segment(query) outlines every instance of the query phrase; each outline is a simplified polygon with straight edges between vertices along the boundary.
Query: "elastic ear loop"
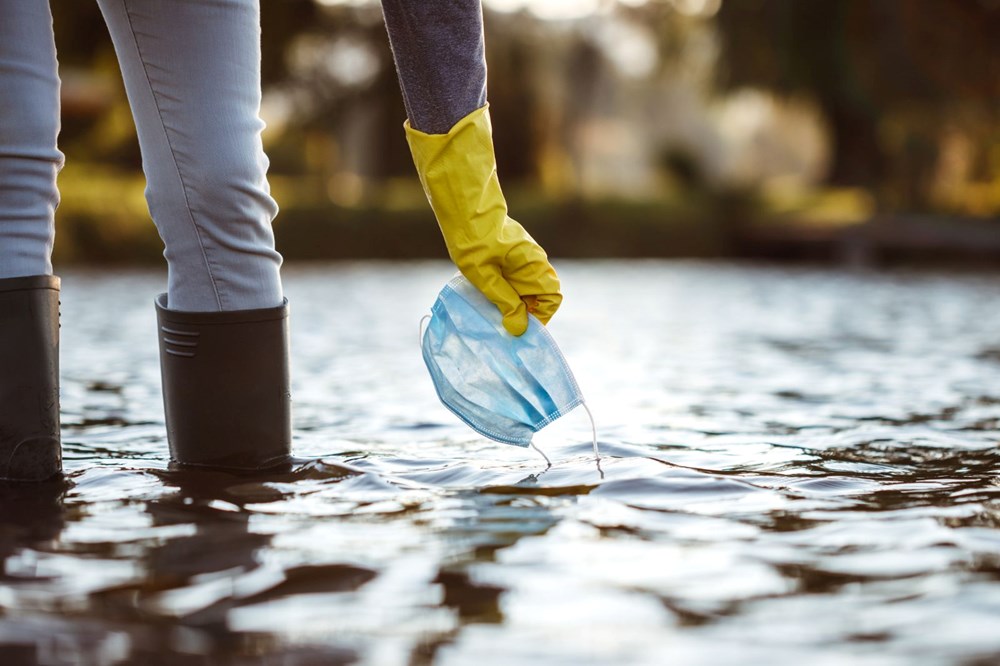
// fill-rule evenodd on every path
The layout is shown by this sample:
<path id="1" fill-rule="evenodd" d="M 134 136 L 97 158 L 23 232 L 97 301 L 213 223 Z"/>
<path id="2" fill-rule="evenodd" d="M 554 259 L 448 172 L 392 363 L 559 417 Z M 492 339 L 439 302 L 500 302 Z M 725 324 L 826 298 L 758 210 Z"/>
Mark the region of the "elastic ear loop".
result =
<path id="1" fill-rule="evenodd" d="M 581 403 L 588 415 L 592 428 L 592 443 L 594 454 L 595 463 L 601 478 L 604 479 L 604 472 L 601 466 L 601 459 L 598 446 L 595 421 L 592 413 L 584 401 Z M 547 464 L 547 469 L 551 468 L 552 464 L 551 461 L 545 453 L 532 442 L 529 445 L 544 458 Z"/>
<path id="2" fill-rule="evenodd" d="M 601 459 L 598 444 L 595 421 L 592 413 L 586 403 L 584 401 L 582 404 L 588 415 L 592 428 L 592 444 L 594 453 L 595 463 L 602 479 L 604 478 L 604 472 L 601 466 Z"/>
<path id="3" fill-rule="evenodd" d="M 543 451 L 532 442 L 531 441 L 530 445 L 533 449 L 543 457 L 547 464 L 546 470 L 550 469 L 552 466 L 551 460 L 548 457 Z"/>
<path id="4" fill-rule="evenodd" d="M 602 479 L 604 478 L 604 472 L 601 466 L 601 459 L 598 446 L 595 421 L 592 413 L 585 402 L 581 403 L 588 415 L 592 428 L 592 444 L 594 453 L 595 463 Z M 431 319 L 431 315 L 424 315 L 420 320 L 418 330 L 418 345 L 422 346 L 424 334 L 424 324 L 427 320 Z M 546 470 L 552 467 L 552 462 L 546 454 L 531 441 L 530 446 L 543 457 L 547 464 Z"/>
<path id="5" fill-rule="evenodd" d="M 419 326 L 419 330 L 418 347 L 422 347 L 424 334 L 424 324 L 427 320 L 431 319 L 431 315 L 425 315 L 420 319 Z"/>

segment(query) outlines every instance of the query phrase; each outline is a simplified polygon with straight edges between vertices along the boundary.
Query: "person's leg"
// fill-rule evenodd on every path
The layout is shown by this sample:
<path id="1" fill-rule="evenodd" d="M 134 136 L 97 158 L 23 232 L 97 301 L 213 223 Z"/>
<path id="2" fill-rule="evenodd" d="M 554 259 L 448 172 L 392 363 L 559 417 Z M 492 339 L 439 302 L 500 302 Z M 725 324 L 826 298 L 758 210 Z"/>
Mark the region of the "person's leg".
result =
<path id="1" fill-rule="evenodd" d="M 168 294 L 170 309 L 189 311 L 224 311 L 275 307 L 283 303 L 279 271 L 281 257 L 275 250 L 271 223 L 278 210 L 266 181 L 267 159 L 261 145 L 260 29 L 258 0 L 98 0 L 117 52 L 136 123 L 147 181 L 147 198 L 153 219 L 164 242 L 169 271 Z"/>
<path id="2" fill-rule="evenodd" d="M 53 276 L 50 258 L 54 233 L 53 217 L 59 199 L 55 180 L 64 160 L 56 145 L 59 123 L 59 84 L 48 0 L 0 0 L 0 479 L 7 481 L 41 481 L 59 474 L 61 468 L 59 411 L 58 316 L 59 278 Z"/>
<path id="3" fill-rule="evenodd" d="M 59 124 L 59 84 L 50 10 L 47 0 L 0 0 L 0 278 L 52 274 L 50 258 L 54 234 L 54 212 L 59 200 L 56 177 L 63 164 L 63 156 L 56 146 Z"/>
<path id="4" fill-rule="evenodd" d="M 150 210 L 165 245 L 169 271 L 168 293 L 160 296 L 156 303 L 167 432 L 172 460 L 182 464 L 234 469 L 261 469 L 288 461 L 291 443 L 288 362 L 287 309 L 279 279 L 280 256 L 275 250 L 271 223 L 278 210 L 266 182 L 267 159 L 261 144 L 260 22 L 258 0 L 98 0 L 115 45 L 138 130 Z"/>
<path id="5" fill-rule="evenodd" d="M 459 120 L 486 104 L 486 67 L 481 4 L 479 0 L 451 0 L 447 2 L 428 2 L 424 0 L 382 0 L 382 8 L 410 125 L 415 129 L 430 134 L 444 134 Z"/>

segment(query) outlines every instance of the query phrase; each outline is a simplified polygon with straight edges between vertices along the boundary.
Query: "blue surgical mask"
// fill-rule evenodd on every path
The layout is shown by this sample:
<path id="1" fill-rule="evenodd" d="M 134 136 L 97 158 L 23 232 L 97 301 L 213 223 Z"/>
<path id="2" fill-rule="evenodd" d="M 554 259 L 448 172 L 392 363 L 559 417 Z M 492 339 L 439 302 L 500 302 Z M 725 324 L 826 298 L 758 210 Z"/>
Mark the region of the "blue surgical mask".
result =
<path id="1" fill-rule="evenodd" d="M 442 403 L 464 422 L 480 434 L 495 441 L 525 447 L 531 445 L 533 434 L 580 405 L 584 405 L 584 398 L 566 361 L 551 335 L 535 317 L 530 315 L 526 332 L 520 336 L 512 336 L 503 328 L 501 312 L 465 278 L 459 275 L 446 284 L 438 296 L 421 342 L 423 357 Z"/>

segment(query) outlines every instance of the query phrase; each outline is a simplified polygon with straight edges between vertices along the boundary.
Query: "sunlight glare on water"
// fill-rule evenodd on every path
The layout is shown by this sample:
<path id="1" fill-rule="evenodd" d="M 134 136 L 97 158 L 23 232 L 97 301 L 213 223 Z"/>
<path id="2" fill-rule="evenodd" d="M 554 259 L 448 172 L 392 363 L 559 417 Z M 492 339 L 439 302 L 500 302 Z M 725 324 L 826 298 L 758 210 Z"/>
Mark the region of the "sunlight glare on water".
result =
<path id="1" fill-rule="evenodd" d="M 292 265 L 284 273 L 292 314 L 296 470 L 257 478 L 167 470 L 152 299 L 164 280 L 157 272 L 71 272 L 63 274 L 63 412 L 66 482 L 50 488 L 2 489 L 0 623 L 3 662 L 283 664 L 722 664 L 987 664 L 1000 659 L 1000 452 L 1000 308 L 993 307 L 1000 281 L 994 274 L 874 273 L 689 262 L 563 262 L 559 266 L 567 300 L 549 327 L 568 358 L 597 421 L 605 478 L 592 462 L 590 423 L 579 409 L 535 438 L 555 464 L 548 470 L 535 452 L 479 439 L 439 404 L 417 348 L 416 327 L 453 269 L 435 263 Z"/>

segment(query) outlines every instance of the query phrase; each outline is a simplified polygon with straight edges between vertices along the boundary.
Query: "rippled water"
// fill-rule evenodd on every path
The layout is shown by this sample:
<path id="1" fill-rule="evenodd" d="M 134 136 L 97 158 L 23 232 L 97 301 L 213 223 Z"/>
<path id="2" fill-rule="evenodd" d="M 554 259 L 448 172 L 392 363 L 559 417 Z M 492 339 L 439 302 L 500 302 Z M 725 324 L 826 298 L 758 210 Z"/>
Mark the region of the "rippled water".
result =
<path id="1" fill-rule="evenodd" d="M 988 275 L 880 274 L 680 262 L 562 264 L 566 304 L 550 327 L 572 363 L 597 420 L 606 476 L 601 479 L 590 455 L 590 425 L 582 412 L 572 414 L 535 439 L 555 462 L 550 470 L 536 453 L 478 439 L 438 403 L 417 349 L 418 321 L 451 273 L 446 263 L 288 266 L 286 278 L 292 313 L 296 448 L 308 461 L 293 472 L 259 479 L 166 470 L 152 299 L 163 279 L 156 273 L 65 273 L 63 307 L 63 405 L 66 483 L 54 488 L 0 491 L 0 661 L 4 664 L 478 664 L 992 664 L 1000 662 L 1000 277 Z"/>

